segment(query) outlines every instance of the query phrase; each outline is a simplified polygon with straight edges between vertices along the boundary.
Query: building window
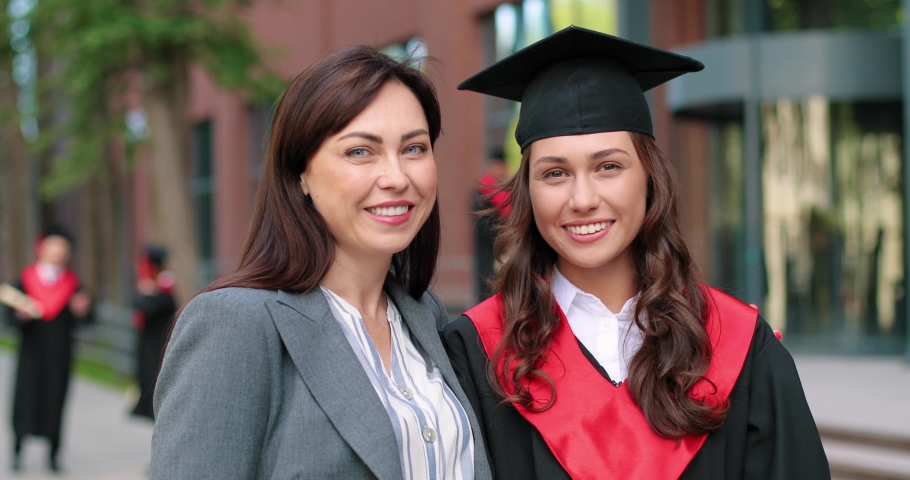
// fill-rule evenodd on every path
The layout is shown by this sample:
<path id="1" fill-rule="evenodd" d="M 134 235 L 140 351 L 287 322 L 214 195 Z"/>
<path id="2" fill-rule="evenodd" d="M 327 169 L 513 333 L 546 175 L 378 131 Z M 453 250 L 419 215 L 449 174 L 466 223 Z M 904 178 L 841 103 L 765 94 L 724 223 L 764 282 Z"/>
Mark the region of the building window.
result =
<path id="1" fill-rule="evenodd" d="M 713 253 L 710 275 L 711 283 L 733 295 L 741 297 L 746 288 L 745 269 L 745 226 L 744 222 L 745 210 L 743 128 L 742 121 L 721 121 L 712 129 L 710 142 L 712 153 L 710 185 L 712 189 L 709 202 L 709 215 L 711 219 L 711 249 Z"/>
<path id="2" fill-rule="evenodd" d="M 196 278 L 196 287 L 200 288 L 214 280 L 216 275 L 216 268 L 214 254 L 214 228 L 213 224 L 214 190 L 212 147 L 212 122 L 207 120 L 193 126 L 191 134 L 191 169 L 190 192 L 194 206 L 195 220 L 199 260 Z"/>
<path id="3" fill-rule="evenodd" d="M 846 339 L 864 336 L 901 336 L 905 334 L 903 249 L 902 110 L 899 103 L 865 103 L 831 102 L 820 95 L 801 100 L 781 99 L 762 107 L 763 145 L 762 165 L 764 228 L 764 255 L 768 284 L 764 315 L 774 324 L 796 334 L 840 333 Z"/>
<path id="4" fill-rule="evenodd" d="M 903 13 L 901 0 L 706 0 L 708 36 L 721 37 L 741 35 L 747 30 L 747 24 L 758 30 L 770 32 L 825 29 L 830 30 L 844 30 L 859 29 L 876 30 L 897 28 L 902 25 Z"/>
<path id="5" fill-rule="evenodd" d="M 391 44 L 379 50 L 400 62 L 410 58 L 420 59 L 428 55 L 428 50 L 424 42 L 418 37 L 414 37 L 406 42 Z M 422 63 L 418 65 L 422 69 Z"/>
<path id="6" fill-rule="evenodd" d="M 520 2 L 500 4 L 491 14 L 481 18 L 483 46 L 482 56 L 485 67 L 563 28 L 574 25 L 612 34 L 617 33 L 617 0 L 524 0 Z M 522 155 L 514 137 L 518 114 L 518 103 L 485 95 L 486 151 L 504 150 L 506 161 L 512 171 L 516 171 Z"/>

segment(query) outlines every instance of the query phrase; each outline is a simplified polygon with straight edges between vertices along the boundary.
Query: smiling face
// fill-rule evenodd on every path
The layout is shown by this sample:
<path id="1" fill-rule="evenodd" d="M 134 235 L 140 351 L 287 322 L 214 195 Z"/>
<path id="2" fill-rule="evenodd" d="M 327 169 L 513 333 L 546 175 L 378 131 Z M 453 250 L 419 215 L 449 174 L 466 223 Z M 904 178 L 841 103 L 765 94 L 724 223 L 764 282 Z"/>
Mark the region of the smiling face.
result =
<path id="1" fill-rule="evenodd" d="M 396 81 L 390 81 L 383 86 L 369 105 L 338 133 L 326 139 L 310 161 L 301 177 L 301 186 L 325 221 L 335 241 L 336 254 L 354 257 L 380 255 L 390 257 L 408 246 L 430 214 L 435 203 L 437 186 L 436 169 L 427 122 L 422 106 L 409 88 Z"/>
<path id="2" fill-rule="evenodd" d="M 537 140 L 530 145 L 529 168 L 529 191 L 535 223 L 542 237 L 558 253 L 557 268 L 570 278 L 579 274 L 590 273 L 592 269 L 609 274 L 635 274 L 631 245 L 641 229 L 646 212 L 648 189 L 648 174 L 634 147 L 631 137 L 628 132 L 607 132 L 591 134 L 556 137 Z"/>

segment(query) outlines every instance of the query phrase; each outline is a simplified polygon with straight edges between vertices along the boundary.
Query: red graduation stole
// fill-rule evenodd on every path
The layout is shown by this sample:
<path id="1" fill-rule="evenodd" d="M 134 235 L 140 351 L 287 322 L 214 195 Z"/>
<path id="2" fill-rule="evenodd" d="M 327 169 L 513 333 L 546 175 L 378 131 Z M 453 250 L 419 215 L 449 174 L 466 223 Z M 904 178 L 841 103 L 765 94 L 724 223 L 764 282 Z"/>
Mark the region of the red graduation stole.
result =
<path id="1" fill-rule="evenodd" d="M 514 405 L 518 412 L 537 429 L 560 464 L 575 479 L 675 479 L 679 477 L 706 440 L 708 434 L 684 436 L 680 441 L 660 437 L 651 430 L 640 408 L 633 400 L 625 382 L 619 387 L 612 386 L 596 369 L 583 354 L 563 312 L 557 307 L 560 321 L 551 343 L 548 360 L 541 368 L 553 380 L 557 394 L 555 402 L 548 410 L 538 413 L 530 412 L 522 405 Z M 703 379 L 694 386 L 690 395 L 717 406 L 728 398 L 739 375 L 751 343 L 757 319 L 757 310 L 713 288 L 703 287 L 709 305 L 706 326 L 713 349 L 711 362 L 705 376 L 713 382 L 716 388 Z M 488 358 L 492 357 L 502 336 L 504 308 L 501 295 L 497 295 L 465 312 L 477 329 Z M 550 395 L 549 385 L 543 379 L 535 378 L 525 384 L 533 398 L 548 399 Z"/>
<path id="2" fill-rule="evenodd" d="M 79 280 L 76 274 L 71 270 L 65 269 L 54 284 L 46 284 L 42 282 L 38 273 L 37 266 L 33 264 L 24 268 L 21 274 L 24 292 L 40 303 L 43 308 L 42 320 L 49 322 L 54 320 L 68 304 L 73 295 L 77 292 L 79 285 Z"/>

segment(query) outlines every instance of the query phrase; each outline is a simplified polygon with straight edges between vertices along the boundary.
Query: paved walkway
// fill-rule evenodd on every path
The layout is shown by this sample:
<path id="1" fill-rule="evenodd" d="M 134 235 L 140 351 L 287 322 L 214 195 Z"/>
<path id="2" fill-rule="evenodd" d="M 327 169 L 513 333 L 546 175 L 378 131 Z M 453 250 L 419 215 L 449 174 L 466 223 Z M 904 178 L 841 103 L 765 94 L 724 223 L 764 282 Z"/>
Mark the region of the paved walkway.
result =
<path id="1" fill-rule="evenodd" d="M 15 362 L 10 352 L 0 352 L 0 479 L 23 480 L 53 479 L 92 480 L 139 480 L 147 478 L 152 426 L 150 422 L 130 417 L 127 412 L 131 406 L 123 393 L 79 378 L 74 378 L 71 384 L 64 420 L 63 433 L 64 437 L 60 458 L 63 474 L 52 476 L 46 468 L 47 444 L 41 439 L 33 439 L 25 443 L 23 454 L 23 470 L 16 475 L 11 472 L 10 464 L 12 448 L 11 429 L 9 423 Z"/>
<path id="2" fill-rule="evenodd" d="M 897 357 L 877 357 L 847 356 L 841 357 L 819 356 L 796 356 L 795 361 L 815 420 L 818 425 L 910 438 L 910 366 Z"/>

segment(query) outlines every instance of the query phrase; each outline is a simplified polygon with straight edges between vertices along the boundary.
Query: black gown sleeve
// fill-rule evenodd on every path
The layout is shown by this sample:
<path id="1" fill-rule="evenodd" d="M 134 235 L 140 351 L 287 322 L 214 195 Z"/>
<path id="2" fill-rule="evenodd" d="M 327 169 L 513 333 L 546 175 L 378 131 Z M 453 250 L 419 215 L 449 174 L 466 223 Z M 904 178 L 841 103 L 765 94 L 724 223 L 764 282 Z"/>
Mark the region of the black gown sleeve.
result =
<path id="1" fill-rule="evenodd" d="M 745 461 L 743 467 L 743 478 L 754 479 L 831 479 L 828 463 L 815 422 L 811 413 L 792 357 L 779 340 L 775 337 L 769 325 L 760 319 L 755 335 L 751 385 L 749 399 L 749 419 Z"/>
<path id="2" fill-rule="evenodd" d="M 828 464 L 818 431 L 808 405 L 792 357 L 764 320 L 759 318 L 747 358 L 730 398 L 730 409 L 722 427 L 709 435 L 705 443 L 681 477 L 684 480 L 708 478 L 759 479 L 766 480 L 805 479 L 810 480 L 831 478 Z"/>

